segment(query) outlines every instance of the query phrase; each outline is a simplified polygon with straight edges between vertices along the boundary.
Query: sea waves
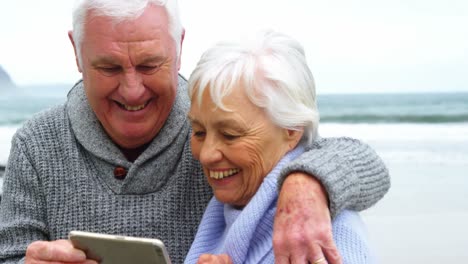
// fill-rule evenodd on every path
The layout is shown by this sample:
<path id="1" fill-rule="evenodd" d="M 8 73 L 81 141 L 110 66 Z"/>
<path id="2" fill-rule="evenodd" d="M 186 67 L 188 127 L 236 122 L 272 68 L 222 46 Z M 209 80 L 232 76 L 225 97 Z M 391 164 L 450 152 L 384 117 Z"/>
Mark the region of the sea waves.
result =
<path id="1" fill-rule="evenodd" d="M 327 114 L 321 115 L 320 121 L 324 123 L 330 123 L 328 122 L 339 123 L 451 123 L 468 122 L 468 113 L 452 114 L 424 114 L 420 113 L 410 114 L 387 114 L 383 113 L 381 114 L 356 113 L 352 114 L 340 114 L 342 115 Z"/>

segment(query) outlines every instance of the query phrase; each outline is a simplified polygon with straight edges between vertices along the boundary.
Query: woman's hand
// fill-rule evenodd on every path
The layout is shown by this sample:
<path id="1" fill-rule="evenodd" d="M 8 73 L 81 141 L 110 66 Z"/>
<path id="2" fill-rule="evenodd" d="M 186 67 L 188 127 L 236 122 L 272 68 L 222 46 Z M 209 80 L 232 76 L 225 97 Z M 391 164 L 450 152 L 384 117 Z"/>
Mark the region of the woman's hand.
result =
<path id="1" fill-rule="evenodd" d="M 215 255 L 209 254 L 204 254 L 199 257 L 197 264 L 232 264 L 232 261 L 230 257 L 226 254 Z"/>
<path id="2" fill-rule="evenodd" d="M 341 264 L 341 258 L 333 240 L 331 220 L 326 193 L 321 184 L 314 178 L 309 175 L 302 173 L 295 173 L 288 176 L 284 182 L 279 196 L 276 216 L 274 225 L 273 244 L 276 263 L 294 263 Z"/>

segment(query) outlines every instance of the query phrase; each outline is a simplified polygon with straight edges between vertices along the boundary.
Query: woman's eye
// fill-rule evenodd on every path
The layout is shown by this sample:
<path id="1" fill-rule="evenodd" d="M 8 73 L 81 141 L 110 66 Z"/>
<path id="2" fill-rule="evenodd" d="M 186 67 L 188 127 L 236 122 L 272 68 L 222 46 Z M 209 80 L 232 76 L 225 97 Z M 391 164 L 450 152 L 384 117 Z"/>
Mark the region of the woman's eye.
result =
<path id="1" fill-rule="evenodd" d="M 194 137 L 199 138 L 200 138 L 204 137 L 206 133 L 203 131 L 194 131 L 193 133 Z"/>
<path id="2" fill-rule="evenodd" d="M 225 133 L 224 132 L 223 136 L 225 139 L 230 140 L 234 140 L 238 138 L 240 136 Z"/>

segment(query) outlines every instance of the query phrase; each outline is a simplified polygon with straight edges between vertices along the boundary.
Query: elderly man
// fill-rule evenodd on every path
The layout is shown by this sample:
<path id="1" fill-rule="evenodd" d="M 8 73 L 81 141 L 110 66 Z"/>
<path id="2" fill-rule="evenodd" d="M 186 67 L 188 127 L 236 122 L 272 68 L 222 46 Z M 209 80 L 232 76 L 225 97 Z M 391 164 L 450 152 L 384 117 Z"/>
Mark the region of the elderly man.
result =
<path id="1" fill-rule="evenodd" d="M 192 158 L 189 141 L 191 130 L 186 118 L 189 105 L 185 79 L 178 75 L 184 31 L 180 23 L 176 1 L 84 0 L 77 4 L 73 19 L 74 28 L 69 36 L 75 50 L 77 66 L 83 77 L 72 89 L 65 104 L 39 114 L 19 129 L 13 138 L 11 152 L 5 175 L 4 194 L 0 209 L 0 259 L 2 263 L 70 263 L 86 263 L 85 254 L 73 248 L 65 238 L 70 230 L 80 230 L 145 237 L 157 237 L 165 242 L 174 263 L 182 262 L 192 242 L 205 207 L 212 194 L 203 174 L 200 164 Z M 331 236 L 330 218 L 343 208 L 362 210 L 377 202 L 389 189 L 389 178 L 386 168 L 371 149 L 358 141 L 342 138 L 316 141 L 296 163 L 288 165 L 283 175 L 303 170 L 314 177 L 297 173 L 287 177 L 281 190 L 275 222 L 275 254 L 280 262 L 306 263 L 326 257 L 330 263 L 341 263 Z"/>

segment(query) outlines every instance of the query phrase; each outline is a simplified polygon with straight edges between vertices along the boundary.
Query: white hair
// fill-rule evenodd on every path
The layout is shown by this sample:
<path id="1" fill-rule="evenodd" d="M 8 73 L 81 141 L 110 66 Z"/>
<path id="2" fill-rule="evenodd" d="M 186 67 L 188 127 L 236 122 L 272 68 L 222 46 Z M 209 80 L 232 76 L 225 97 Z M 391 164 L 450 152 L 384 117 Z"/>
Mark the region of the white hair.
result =
<path id="1" fill-rule="evenodd" d="M 192 104 L 196 98 L 201 105 L 204 91 L 208 88 L 212 100 L 217 106 L 226 111 L 231 111 L 222 102 L 224 97 L 230 94 L 235 87 L 239 86 L 243 88 L 250 101 L 255 105 L 263 109 L 275 124 L 286 129 L 305 129 L 300 143 L 312 143 L 318 134 L 319 116 L 316 102 L 315 87 L 313 76 L 307 64 L 303 47 L 295 39 L 280 33 L 272 31 L 265 31 L 255 35 L 253 39 L 245 38 L 243 43 L 219 43 L 205 51 L 189 79 L 189 94 Z"/>
<path id="2" fill-rule="evenodd" d="M 109 17 L 116 23 L 122 22 L 123 21 L 136 19 L 141 16 L 149 5 L 155 5 L 164 7 L 168 15 L 168 24 L 169 32 L 176 45 L 176 53 L 178 57 L 180 53 L 181 38 L 183 30 L 183 27 L 181 22 L 177 0 L 76 0 L 73 13 L 73 37 L 75 44 L 79 63 L 81 64 L 81 45 L 85 34 L 84 30 L 87 16 L 88 16 L 90 11 L 95 12 L 95 15 Z"/>

